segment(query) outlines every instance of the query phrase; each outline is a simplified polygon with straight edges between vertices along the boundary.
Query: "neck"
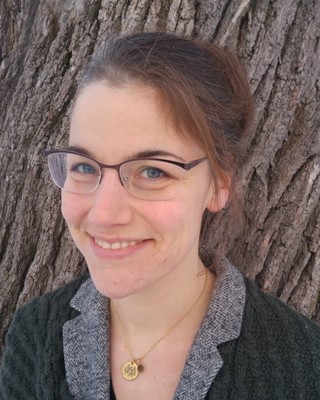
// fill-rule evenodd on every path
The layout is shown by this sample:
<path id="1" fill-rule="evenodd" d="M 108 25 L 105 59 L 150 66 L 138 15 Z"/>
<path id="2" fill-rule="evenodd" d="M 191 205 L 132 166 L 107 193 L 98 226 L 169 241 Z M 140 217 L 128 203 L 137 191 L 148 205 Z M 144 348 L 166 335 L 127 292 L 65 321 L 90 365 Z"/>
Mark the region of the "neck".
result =
<path id="1" fill-rule="evenodd" d="M 197 268 L 190 271 L 185 270 L 182 275 L 180 270 L 175 274 L 170 273 L 170 277 L 164 278 L 155 285 L 151 285 L 148 289 L 125 298 L 111 300 L 111 310 L 113 327 L 118 330 L 124 329 L 129 336 L 144 335 L 153 336 L 157 336 L 168 329 L 187 313 L 186 318 L 183 318 L 180 325 L 185 326 L 198 320 L 201 321 L 203 316 L 206 311 L 214 284 L 214 275 L 201 264 Z M 114 310 L 116 310 L 116 317 Z"/>

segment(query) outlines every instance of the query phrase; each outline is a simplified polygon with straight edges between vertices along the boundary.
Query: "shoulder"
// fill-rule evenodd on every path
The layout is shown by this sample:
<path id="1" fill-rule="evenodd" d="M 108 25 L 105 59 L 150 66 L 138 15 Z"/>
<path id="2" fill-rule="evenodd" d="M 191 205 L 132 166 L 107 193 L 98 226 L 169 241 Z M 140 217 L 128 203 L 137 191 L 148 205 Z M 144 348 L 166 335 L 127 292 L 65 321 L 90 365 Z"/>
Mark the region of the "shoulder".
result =
<path id="1" fill-rule="evenodd" d="M 283 388 L 289 388 L 292 392 L 292 399 L 295 390 L 299 393 L 305 393 L 308 399 L 319 398 L 320 392 L 320 327 L 316 323 L 299 313 L 295 311 L 275 297 L 261 291 L 251 282 L 246 280 L 246 303 L 239 344 L 242 349 L 247 351 L 247 359 L 258 369 L 264 370 L 265 375 L 271 376 L 270 382 L 277 382 L 281 376 Z"/>
<path id="2" fill-rule="evenodd" d="M 245 278 L 246 290 L 246 301 L 243 324 L 245 324 L 246 328 L 255 331 L 261 330 L 265 333 L 268 332 L 276 335 L 286 333 L 286 341 L 294 334 L 294 342 L 296 343 L 299 338 L 303 338 L 307 336 L 311 336 L 320 343 L 320 326 L 308 318 L 297 312 L 274 296 L 263 292 L 252 282 Z"/>
<path id="3" fill-rule="evenodd" d="M 261 399 L 294 400 L 306 399 L 315 400 L 320 398 L 320 328 L 317 324 L 293 310 L 278 299 L 261 291 L 253 282 L 245 279 L 246 291 L 246 297 L 240 335 L 237 339 L 219 345 L 219 350 L 224 363 L 211 390 L 212 396 L 219 394 L 218 398 L 250 399 L 254 398 Z M 226 387 L 232 394 L 228 398 Z"/>
<path id="4" fill-rule="evenodd" d="M 48 292 L 40 296 L 33 299 L 24 306 L 23 305 L 22 309 L 31 308 L 35 306 L 39 306 L 50 303 L 55 303 L 63 305 L 68 304 L 76 293 L 80 286 L 88 279 L 89 275 L 87 274 L 73 280 L 54 290 Z"/>
<path id="5" fill-rule="evenodd" d="M 38 331 L 49 325 L 54 326 L 60 326 L 67 320 L 77 315 L 77 311 L 72 308 L 69 304 L 71 300 L 83 282 L 88 279 L 88 274 L 85 275 L 70 282 L 55 290 L 49 292 L 39 297 L 33 299 L 16 311 L 10 328 L 8 334 L 10 334 L 10 330 L 18 326 L 24 326 L 26 329 L 30 326 L 34 332 L 36 326 Z"/>
<path id="6" fill-rule="evenodd" d="M 22 308 L 26 308 L 34 306 L 39 306 L 43 304 L 51 303 L 55 303 L 63 305 L 68 304 L 76 293 L 82 284 L 89 278 L 89 274 L 86 274 L 78 278 L 76 278 L 60 287 L 54 290 L 48 292 L 40 296 L 33 299 Z"/>
<path id="7" fill-rule="evenodd" d="M 88 274 L 69 283 L 58 289 L 45 294 L 32 300 L 16 312 L 5 339 L 5 348 L 0 367 L 0 399 L 22 399 L 45 398 L 50 393 L 50 398 L 61 398 L 61 392 L 64 399 L 71 398 L 67 388 L 64 365 L 62 328 L 65 322 L 76 317 L 79 313 L 68 304 L 84 281 L 88 279 Z"/>

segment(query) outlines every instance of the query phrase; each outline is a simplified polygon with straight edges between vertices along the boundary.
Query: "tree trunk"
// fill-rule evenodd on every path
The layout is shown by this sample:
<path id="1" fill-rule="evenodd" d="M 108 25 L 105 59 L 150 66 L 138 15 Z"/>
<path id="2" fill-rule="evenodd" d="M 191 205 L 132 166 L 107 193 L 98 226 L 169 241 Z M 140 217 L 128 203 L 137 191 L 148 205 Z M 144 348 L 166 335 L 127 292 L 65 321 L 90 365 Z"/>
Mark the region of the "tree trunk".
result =
<path id="1" fill-rule="evenodd" d="M 319 99 L 320 81 L 320 0 L 205 0 L 201 1 L 181 0 L 1 0 L 0 5 L 1 46 L 0 63 L 0 126 L 1 184 L 0 209 L 0 343 L 16 309 L 31 298 L 60 285 L 83 272 L 86 268 L 81 256 L 72 244 L 60 213 L 59 191 L 51 184 L 42 150 L 65 145 L 67 141 L 68 121 L 77 79 L 89 57 L 112 32 L 164 30 L 194 37 L 209 39 L 233 49 L 242 59 L 247 68 L 256 102 L 256 118 L 250 139 L 251 151 L 245 166 L 237 178 L 238 195 L 244 199 L 243 218 L 235 225 L 228 209 L 212 217 L 210 234 L 202 251 L 206 253 L 213 250 L 226 255 L 265 290 L 275 294 L 301 312 L 320 321 L 318 298 L 320 285 L 320 252 L 319 248 L 320 212 L 320 148 L 319 127 L 320 103 Z"/>

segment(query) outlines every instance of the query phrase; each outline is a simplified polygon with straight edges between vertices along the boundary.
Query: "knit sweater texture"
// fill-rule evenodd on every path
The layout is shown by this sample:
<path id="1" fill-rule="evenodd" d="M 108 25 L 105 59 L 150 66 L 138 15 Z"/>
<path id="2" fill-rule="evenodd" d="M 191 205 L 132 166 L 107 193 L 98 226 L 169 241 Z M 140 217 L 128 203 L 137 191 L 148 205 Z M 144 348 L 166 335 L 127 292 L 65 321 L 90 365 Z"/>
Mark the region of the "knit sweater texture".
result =
<path id="1" fill-rule="evenodd" d="M 246 280 L 246 300 L 240 336 L 236 339 L 220 344 L 218 348 L 223 360 L 223 364 L 209 390 L 206 399 L 233 400 L 247 400 L 251 399 L 268 400 L 320 400 L 320 327 L 310 320 L 295 312 L 275 298 L 261 292 L 252 282 Z M 57 290 L 32 301 L 17 312 L 6 337 L 6 347 L 0 370 L 0 400 L 47 400 L 60 399 L 64 400 L 73 399 L 68 387 L 64 363 L 62 328 L 66 322 L 78 316 L 79 312 L 72 308 L 69 303 L 87 277 L 83 277 Z"/>

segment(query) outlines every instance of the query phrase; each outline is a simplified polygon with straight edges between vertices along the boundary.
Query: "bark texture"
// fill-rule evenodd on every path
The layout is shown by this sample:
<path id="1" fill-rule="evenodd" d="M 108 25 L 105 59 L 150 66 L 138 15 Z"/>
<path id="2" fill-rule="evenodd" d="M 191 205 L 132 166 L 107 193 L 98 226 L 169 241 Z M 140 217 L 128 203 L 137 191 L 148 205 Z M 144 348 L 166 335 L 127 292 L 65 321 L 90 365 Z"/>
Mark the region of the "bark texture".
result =
<path id="1" fill-rule="evenodd" d="M 211 218 L 210 231 L 203 249 L 205 253 L 213 250 L 226 255 L 265 290 L 275 294 L 298 310 L 320 322 L 319 297 L 320 281 L 320 96 L 320 0 L 131 0 L 1 0 L 0 5 L 0 99 L 0 185 L 0 343 L 16 308 L 31 298 L 58 286 L 83 272 L 85 265 L 81 256 L 72 244 L 60 213 L 59 192 L 50 182 L 42 149 L 66 145 L 69 115 L 77 78 L 91 54 L 112 32 L 162 30 L 215 41 L 232 49 L 241 57 L 247 68 L 257 108 L 254 126 L 250 137 L 251 151 L 245 166 L 237 178 L 238 193 L 244 200 L 244 222 L 235 224 L 228 209 Z"/>

